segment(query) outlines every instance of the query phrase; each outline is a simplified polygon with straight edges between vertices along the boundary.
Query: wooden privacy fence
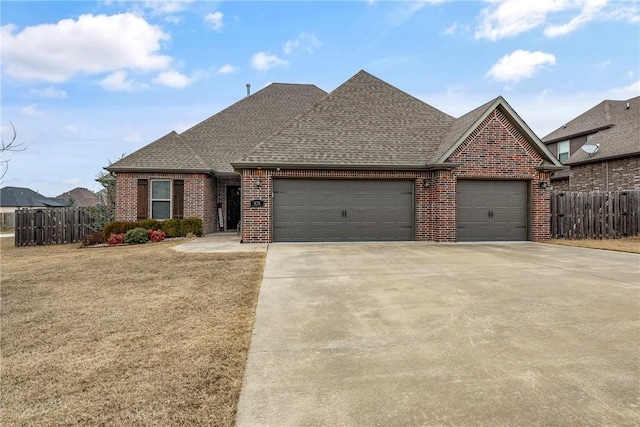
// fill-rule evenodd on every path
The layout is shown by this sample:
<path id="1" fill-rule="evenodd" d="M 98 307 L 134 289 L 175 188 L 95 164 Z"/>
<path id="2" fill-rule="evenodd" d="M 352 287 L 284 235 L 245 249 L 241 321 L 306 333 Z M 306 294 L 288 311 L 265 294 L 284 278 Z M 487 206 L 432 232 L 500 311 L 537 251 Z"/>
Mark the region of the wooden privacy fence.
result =
<path id="1" fill-rule="evenodd" d="M 640 235 L 640 190 L 605 192 L 598 191 L 590 192 L 566 192 L 560 191 L 551 193 L 551 233 L 553 238 L 584 239 L 612 239 Z"/>
<path id="2" fill-rule="evenodd" d="M 28 209 L 29 208 L 15 210 L 15 246 L 49 245 L 81 242 L 83 237 L 96 231 L 92 226 L 94 221 L 89 213 L 84 208 L 72 207 L 70 208 Z"/>

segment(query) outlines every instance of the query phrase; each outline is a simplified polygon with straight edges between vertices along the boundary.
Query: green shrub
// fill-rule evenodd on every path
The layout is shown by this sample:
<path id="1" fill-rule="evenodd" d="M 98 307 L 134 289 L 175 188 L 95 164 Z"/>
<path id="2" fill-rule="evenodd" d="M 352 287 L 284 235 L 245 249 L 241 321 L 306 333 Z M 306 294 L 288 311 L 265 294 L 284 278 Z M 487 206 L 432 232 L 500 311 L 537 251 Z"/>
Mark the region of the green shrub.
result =
<path id="1" fill-rule="evenodd" d="M 147 231 L 143 228 L 135 228 L 126 232 L 124 239 L 124 243 L 136 244 L 140 244 L 145 243 L 149 241 L 149 237 Z"/>
<path id="2" fill-rule="evenodd" d="M 104 226 L 103 230 L 103 234 L 107 240 L 111 234 L 118 234 L 125 233 L 130 230 L 138 227 L 138 223 L 129 221 L 113 221 Z"/>
<path id="3" fill-rule="evenodd" d="M 171 219 L 165 220 L 161 223 L 161 228 L 165 233 L 167 237 L 178 237 L 182 236 L 181 231 L 181 226 L 182 220 L 178 218 Z"/>
<path id="4" fill-rule="evenodd" d="M 143 228 L 147 230 L 157 230 L 161 229 L 161 227 L 162 223 L 159 221 L 155 219 L 145 219 L 147 220 L 142 220 L 137 222 L 137 226 L 141 228 Z"/>
<path id="5" fill-rule="evenodd" d="M 203 236 L 203 223 L 202 219 L 198 218 L 183 218 L 181 225 L 181 236 L 186 236 L 191 233 L 197 236 Z"/>

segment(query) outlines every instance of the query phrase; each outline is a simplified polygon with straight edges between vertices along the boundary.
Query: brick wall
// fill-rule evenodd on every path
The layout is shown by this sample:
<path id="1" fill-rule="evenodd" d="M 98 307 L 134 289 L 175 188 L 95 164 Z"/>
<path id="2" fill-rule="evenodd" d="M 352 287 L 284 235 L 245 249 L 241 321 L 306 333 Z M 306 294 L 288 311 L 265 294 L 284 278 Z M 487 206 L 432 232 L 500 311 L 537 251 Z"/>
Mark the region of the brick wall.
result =
<path id="1" fill-rule="evenodd" d="M 153 173 L 132 173 L 118 172 L 116 176 L 116 220 L 133 221 L 137 220 L 137 179 L 144 179 L 152 180 L 157 179 L 179 179 L 184 180 L 184 216 L 202 218 L 204 233 L 209 233 L 215 230 L 215 191 L 213 179 L 209 174 L 175 174 Z"/>
<path id="2" fill-rule="evenodd" d="M 625 190 L 640 189 L 640 156 L 635 156 L 629 158 L 604 161 L 596 163 L 589 163 L 581 165 L 571 166 L 568 191 L 618 191 Z"/>
<path id="3" fill-rule="evenodd" d="M 452 154 L 447 161 L 454 163 L 461 163 L 460 167 L 451 172 L 456 179 L 462 178 L 473 179 L 509 179 L 529 181 L 530 207 L 530 236 L 532 240 L 544 240 L 550 238 L 550 189 L 540 189 L 538 184 L 542 181 L 550 182 L 550 172 L 537 172 L 536 167 L 542 162 L 542 158 L 502 113 L 498 110 L 494 110 L 469 136 Z M 451 209 L 455 215 L 455 199 L 453 197 Z M 450 217 L 440 216 L 449 222 Z M 449 192 L 454 192 L 455 188 L 449 188 Z"/>
<path id="4" fill-rule="evenodd" d="M 414 226 L 415 239 L 421 241 L 456 242 L 456 182 L 458 178 L 485 179 L 511 179 L 529 181 L 531 213 L 530 221 L 531 227 L 530 234 L 532 240 L 549 239 L 549 188 L 541 190 L 537 184 L 541 181 L 549 182 L 550 174 L 536 170 L 542 159 L 504 115 L 496 110 L 481 124 L 449 158 L 451 163 L 461 163 L 460 167 L 454 170 L 422 171 L 355 171 L 333 170 L 290 170 L 256 169 L 244 170 L 242 176 L 242 201 L 243 219 L 242 236 L 243 242 L 271 242 L 272 200 L 272 178 L 325 178 L 348 179 L 393 179 L 414 180 L 415 197 Z M 266 203 L 262 207 L 250 208 L 250 200 L 261 199 Z"/>

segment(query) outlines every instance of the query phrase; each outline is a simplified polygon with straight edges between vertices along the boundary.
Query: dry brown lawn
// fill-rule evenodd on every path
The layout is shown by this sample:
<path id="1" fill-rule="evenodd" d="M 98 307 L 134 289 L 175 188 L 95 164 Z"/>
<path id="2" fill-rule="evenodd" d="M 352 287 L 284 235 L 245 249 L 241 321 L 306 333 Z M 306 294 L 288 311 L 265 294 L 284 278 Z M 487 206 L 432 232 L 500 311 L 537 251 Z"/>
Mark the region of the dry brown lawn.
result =
<path id="1" fill-rule="evenodd" d="M 250 337 L 264 261 L 264 254 L 206 254 L 180 253 L 171 249 L 175 241 L 116 248 L 78 249 L 73 245 L 21 248 L 13 248 L 13 239 L 3 237 L 0 241 L 1 278 L 0 339 L 2 355 L 0 376 L 1 400 L 0 424 L 4 426 L 23 425 L 233 425 Z"/>
<path id="2" fill-rule="evenodd" d="M 593 239 L 577 240 L 555 239 L 547 241 L 547 243 L 562 245 L 581 247 L 588 248 L 609 250 L 625 252 L 640 253 L 640 237 L 628 237 L 630 238 L 619 239 L 599 240 Z"/>

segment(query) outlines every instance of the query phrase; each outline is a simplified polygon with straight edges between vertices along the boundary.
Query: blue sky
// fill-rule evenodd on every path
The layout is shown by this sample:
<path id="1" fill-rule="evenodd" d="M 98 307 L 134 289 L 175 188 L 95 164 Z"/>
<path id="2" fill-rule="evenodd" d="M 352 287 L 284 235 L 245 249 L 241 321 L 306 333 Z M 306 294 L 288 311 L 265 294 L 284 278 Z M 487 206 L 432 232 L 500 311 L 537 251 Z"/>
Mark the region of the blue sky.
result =
<path id="1" fill-rule="evenodd" d="M 456 117 L 501 94 L 540 137 L 605 99 L 626 99 L 640 95 L 640 9 L 638 1 L 583 0 L 391 1 L 285 2 L 123 1 L 1 1 L 1 129 L 4 142 L 11 138 L 11 121 L 27 150 L 5 154 L 9 168 L 1 186 L 24 186 L 52 197 L 77 186 L 100 190 L 93 178 L 108 164 L 174 130 L 181 132 L 246 96 L 246 83 L 251 83 L 253 93 L 271 82 L 312 83 L 329 92 L 362 69 Z"/>

